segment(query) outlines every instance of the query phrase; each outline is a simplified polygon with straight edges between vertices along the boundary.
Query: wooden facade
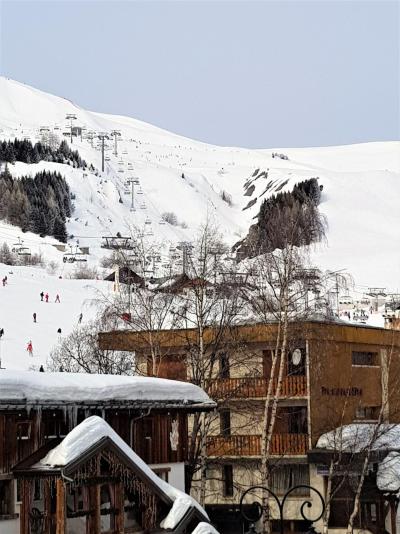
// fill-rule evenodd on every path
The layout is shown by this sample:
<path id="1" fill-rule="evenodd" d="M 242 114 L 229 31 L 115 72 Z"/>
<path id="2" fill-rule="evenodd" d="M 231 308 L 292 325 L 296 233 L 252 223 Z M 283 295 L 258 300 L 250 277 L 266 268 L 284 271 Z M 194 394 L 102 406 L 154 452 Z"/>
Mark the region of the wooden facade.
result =
<path id="1" fill-rule="evenodd" d="M 48 448 L 44 447 L 15 467 L 14 474 L 20 482 L 22 503 L 21 508 L 20 534 L 124 534 L 137 532 L 156 533 L 162 532 L 161 522 L 167 515 L 173 504 L 173 499 L 164 486 L 156 481 L 157 477 L 152 476 L 149 468 L 137 463 L 135 454 L 129 456 L 107 435 L 92 443 L 89 441 L 85 449 L 80 449 L 77 456 L 61 467 L 40 463 Z M 188 507 L 176 526 L 167 532 L 188 533 L 201 521 L 208 521 L 201 509 Z M 35 487 L 39 484 L 42 489 L 41 495 L 35 499 Z"/>
<path id="2" fill-rule="evenodd" d="M 271 455 L 278 461 L 284 459 L 285 467 L 298 466 L 304 475 L 301 483 L 311 483 L 311 470 L 305 474 L 304 468 L 309 469 L 307 455 L 322 434 L 346 423 L 374 421 L 382 406 L 385 406 L 384 420 L 393 423 L 400 422 L 400 331 L 330 322 L 309 321 L 290 325 L 289 332 L 290 340 L 278 408 L 279 414 L 271 444 Z M 270 351 L 275 347 L 277 324 L 248 324 L 227 330 L 224 346 L 232 362 L 238 357 L 234 349 L 240 344 L 242 362 L 244 353 L 248 352 L 248 361 L 235 369 L 234 374 L 220 370 L 206 386 L 206 392 L 220 404 L 221 426 L 214 425 L 208 438 L 207 449 L 210 474 L 208 505 L 214 510 L 224 510 L 223 517 L 238 503 L 244 487 L 258 482 L 248 474 L 256 469 L 261 457 L 261 423 L 267 391 L 270 366 Z M 162 373 L 174 379 L 178 355 L 182 363 L 191 345 L 196 345 L 197 331 L 193 329 L 155 332 L 155 340 L 164 355 Z M 138 358 L 147 359 L 145 338 L 138 333 L 125 331 L 99 333 L 100 348 L 134 351 Z M 293 351 L 299 348 L 302 364 L 296 368 L 290 363 Z M 244 430 L 242 413 L 247 409 L 252 415 L 252 423 Z M 294 503 L 288 514 L 295 523 L 301 516 Z M 213 337 L 212 328 L 205 331 L 205 344 L 210 347 Z M 365 515 L 372 514 L 370 510 L 368 498 L 365 502 Z M 226 484 L 228 474 L 233 483 L 228 492 Z M 186 368 L 186 379 L 191 380 L 189 368 Z M 184 374 L 181 364 L 179 371 L 181 380 Z M 167 365 L 171 356 L 171 366 Z M 229 354 L 230 343 L 233 349 Z"/>

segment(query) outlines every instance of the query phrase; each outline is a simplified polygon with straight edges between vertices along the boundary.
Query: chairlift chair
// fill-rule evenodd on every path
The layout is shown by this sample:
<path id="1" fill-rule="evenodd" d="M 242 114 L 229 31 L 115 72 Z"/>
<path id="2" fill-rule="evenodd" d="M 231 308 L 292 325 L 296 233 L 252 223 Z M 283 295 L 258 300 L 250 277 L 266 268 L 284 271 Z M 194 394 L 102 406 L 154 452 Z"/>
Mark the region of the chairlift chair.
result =
<path id="1" fill-rule="evenodd" d="M 20 247 L 19 251 L 18 249 L 17 252 L 18 256 L 31 256 L 31 252 L 29 248 L 27 247 Z"/>

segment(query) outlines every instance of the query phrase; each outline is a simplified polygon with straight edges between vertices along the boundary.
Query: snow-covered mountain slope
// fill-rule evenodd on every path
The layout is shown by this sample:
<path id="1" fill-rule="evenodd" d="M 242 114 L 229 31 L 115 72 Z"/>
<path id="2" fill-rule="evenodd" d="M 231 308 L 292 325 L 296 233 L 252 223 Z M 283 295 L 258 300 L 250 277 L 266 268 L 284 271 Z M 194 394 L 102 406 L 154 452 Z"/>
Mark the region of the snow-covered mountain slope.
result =
<path id="1" fill-rule="evenodd" d="M 102 236 L 126 233 L 131 225 L 139 226 L 149 240 L 156 240 L 165 247 L 178 241 L 193 239 L 197 227 L 208 215 L 216 219 L 227 242 L 231 244 L 244 237 L 264 198 L 279 191 L 291 190 L 296 182 L 316 176 L 323 187 L 321 209 L 328 221 L 327 244 L 315 251 L 315 259 L 322 267 L 335 270 L 345 268 L 355 277 L 357 283 L 364 286 L 384 286 L 394 291 L 399 288 L 400 245 L 400 213 L 398 209 L 400 194 L 400 143 L 391 142 L 322 148 L 258 150 L 218 147 L 185 138 L 128 117 L 114 116 L 86 111 L 67 100 L 47 94 L 15 81 L 0 78 L 0 139 L 27 137 L 34 141 L 40 138 L 40 127 L 47 127 L 61 138 L 68 129 L 67 114 L 76 114 L 74 125 L 86 127 L 82 140 L 75 136 L 73 146 L 87 162 L 101 170 L 101 153 L 86 135 L 91 132 L 109 134 L 114 130 L 120 131 L 117 156 L 113 154 L 114 140 L 108 139 L 104 173 L 95 174 L 63 165 L 45 162 L 33 165 L 18 164 L 9 167 L 13 175 L 33 174 L 40 169 L 57 169 L 65 176 L 75 197 L 76 210 L 68 224 L 68 233 L 74 235 L 73 243 L 79 238 L 80 246 L 90 246 L 89 260 L 96 260 L 106 252 L 100 246 Z M 42 253 L 46 254 L 52 239 L 23 236 L 33 249 L 40 240 Z M 135 187 L 135 212 L 131 211 L 131 200 L 127 178 L 138 177 L 140 185 Z M 181 226 L 162 223 L 163 212 L 174 212 Z M 0 242 L 8 239 L 2 225 L 0 229 Z M 284 153 L 288 158 L 273 157 L 273 153 Z M 221 198 L 224 191 L 225 197 L 233 199 L 231 205 Z M 60 263 L 63 254 L 56 251 Z"/>
<path id="2" fill-rule="evenodd" d="M 44 269 L 36 267 L 11 266 L 0 264 L 0 276 L 2 280 L 6 275 L 8 279 L 6 286 L 0 285 L 0 328 L 4 328 L 4 334 L 0 339 L 0 354 L 2 367 L 9 369 L 27 369 L 34 368 L 38 370 L 41 364 L 45 364 L 52 348 L 58 343 L 60 337 L 57 331 L 61 327 L 61 336 L 68 335 L 78 323 L 80 313 L 82 313 L 82 324 L 94 318 L 98 310 L 96 303 L 98 299 L 112 291 L 112 283 L 96 280 L 78 280 L 63 278 L 59 278 L 59 272 L 51 275 Z M 49 294 L 49 302 L 41 301 L 40 295 L 42 291 Z M 31 357 L 26 349 L 29 341 L 33 343 L 33 356 Z M 55 302 L 57 293 L 60 298 L 60 303 Z M 33 313 L 36 313 L 36 324 L 33 320 Z"/>

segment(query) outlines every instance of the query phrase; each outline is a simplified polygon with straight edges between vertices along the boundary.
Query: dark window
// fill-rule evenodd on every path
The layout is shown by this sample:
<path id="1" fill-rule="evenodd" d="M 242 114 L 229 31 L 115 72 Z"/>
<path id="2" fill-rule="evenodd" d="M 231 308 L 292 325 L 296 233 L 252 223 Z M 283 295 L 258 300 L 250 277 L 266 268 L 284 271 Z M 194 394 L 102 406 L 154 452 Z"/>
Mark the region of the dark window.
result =
<path id="1" fill-rule="evenodd" d="M 12 499 L 12 480 L 0 480 L 0 515 L 8 515 L 13 513 L 12 504 L 13 506 Z"/>
<path id="2" fill-rule="evenodd" d="M 353 351 L 352 354 L 352 365 L 378 366 L 378 353 L 374 352 L 369 352 Z"/>
<path id="3" fill-rule="evenodd" d="M 17 425 L 17 439 L 23 440 L 27 440 L 30 439 L 31 431 L 31 423 L 32 422 L 29 421 L 25 422 L 18 422 Z"/>
<path id="4" fill-rule="evenodd" d="M 358 406 L 356 412 L 356 419 L 375 420 L 377 420 L 379 416 L 380 407 L 378 406 Z"/>
<path id="5" fill-rule="evenodd" d="M 220 432 L 222 436 L 230 436 L 231 432 L 231 417 L 230 410 L 225 409 L 220 411 Z"/>
<path id="6" fill-rule="evenodd" d="M 224 491 L 224 495 L 225 497 L 229 497 L 233 496 L 233 466 L 229 464 L 223 466 L 223 475 Z"/>
<path id="7" fill-rule="evenodd" d="M 219 377 L 222 378 L 229 378 L 230 376 L 230 368 L 229 355 L 225 353 L 221 353 L 219 356 Z"/>
<path id="8" fill-rule="evenodd" d="M 307 434 L 307 408 L 300 406 L 298 407 L 293 407 L 287 408 L 288 434 Z"/>

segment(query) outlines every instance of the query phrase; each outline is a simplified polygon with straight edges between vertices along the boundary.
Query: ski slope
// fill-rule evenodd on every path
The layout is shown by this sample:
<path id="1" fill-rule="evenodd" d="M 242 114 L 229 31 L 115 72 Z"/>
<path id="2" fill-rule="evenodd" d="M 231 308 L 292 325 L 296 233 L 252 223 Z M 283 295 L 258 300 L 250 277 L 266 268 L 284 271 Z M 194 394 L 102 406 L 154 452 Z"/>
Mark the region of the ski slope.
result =
<path id="1" fill-rule="evenodd" d="M 68 335 L 78 323 L 79 315 L 83 314 L 82 324 L 94 318 L 98 309 L 98 298 L 112 290 L 112 283 L 96 280 L 78 280 L 63 278 L 59 278 L 60 272 L 50 275 L 44 268 L 12 266 L 0 264 L 0 276 L 2 280 L 6 275 L 9 281 L 4 287 L 0 283 L 0 328 L 4 328 L 4 335 L 0 340 L 1 367 L 8 369 L 39 369 L 40 365 L 45 365 L 52 348 L 59 342 L 60 337 L 57 331 L 61 327 L 63 337 Z M 41 301 L 39 296 L 42 291 L 49 294 L 49 302 Z M 29 356 L 27 349 L 28 342 L 32 340 L 33 350 L 33 357 Z M 57 293 L 60 298 L 60 303 L 54 303 Z M 33 313 L 37 314 L 37 322 L 33 323 Z"/>
<path id="2" fill-rule="evenodd" d="M 399 290 L 400 258 L 400 213 L 398 209 L 400 194 L 400 142 L 390 142 L 319 148 L 253 150 L 231 147 L 218 147 L 185 138 L 128 117 L 106 115 L 85 110 L 69 101 L 5 78 L 0 78 L 0 139 L 26 138 L 36 141 L 40 135 L 40 127 L 45 126 L 62 138 L 62 132 L 68 132 L 66 114 L 73 113 L 78 117 L 73 125 L 86 127 L 82 140 L 74 137 L 73 146 L 87 162 L 101 170 L 101 153 L 87 136 L 88 132 L 109 134 L 116 129 L 120 131 L 116 156 L 112 137 L 107 142 L 105 172 L 92 173 L 50 162 L 28 165 L 20 163 L 8 167 L 15 177 L 45 168 L 58 170 L 65 176 L 76 199 L 74 216 L 68 221 L 68 233 L 74 236 L 70 243 L 90 247 L 89 262 L 95 263 L 106 253 L 100 246 L 102 236 L 129 233 L 133 226 L 141 229 L 148 239 L 167 249 L 182 240 L 192 240 L 199 225 L 208 217 L 217 222 L 226 241 L 231 245 L 245 236 L 264 199 L 278 191 L 291 190 L 296 182 L 316 176 L 323 187 L 321 210 L 328 222 L 327 242 L 314 251 L 315 262 L 324 269 L 346 269 L 352 274 L 360 288 L 380 286 L 392 291 Z M 54 260 L 55 248 L 47 244 L 53 240 L 29 236 L 32 248 L 40 247 L 45 255 L 49 252 Z M 126 181 L 132 177 L 138 178 L 140 183 L 135 196 L 135 212 L 131 211 L 131 199 Z M 161 215 L 166 211 L 175 213 L 181 226 L 163 224 Z M 0 225 L 0 243 L 7 240 L 7 231 Z M 221 198 L 222 191 L 232 198 L 232 206 Z M 288 158 L 271 157 L 274 152 L 285 154 Z M 62 252 L 57 252 L 55 261 L 62 262 Z"/>

